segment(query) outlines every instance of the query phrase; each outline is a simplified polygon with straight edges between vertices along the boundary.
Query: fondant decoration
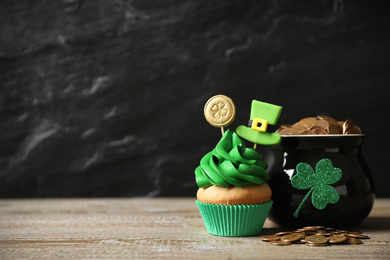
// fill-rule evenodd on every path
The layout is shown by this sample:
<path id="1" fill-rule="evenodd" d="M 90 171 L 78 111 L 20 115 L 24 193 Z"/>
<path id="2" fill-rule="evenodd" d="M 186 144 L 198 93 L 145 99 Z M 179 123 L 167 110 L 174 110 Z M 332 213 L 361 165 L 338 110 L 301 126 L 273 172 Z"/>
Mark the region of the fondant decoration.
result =
<path id="1" fill-rule="evenodd" d="M 229 125 L 235 120 L 236 110 L 234 102 L 228 97 L 224 95 L 217 95 L 210 98 L 206 103 L 204 109 L 204 114 L 206 119 L 212 126 L 217 127 L 221 127 L 222 135 L 225 133 L 223 128 Z"/>
<path id="2" fill-rule="evenodd" d="M 196 182 L 199 188 L 205 188 L 214 185 L 220 186 L 226 188 L 232 185 L 239 187 L 256 184 L 263 184 L 264 180 L 268 180 L 269 176 L 266 170 L 268 168 L 268 164 L 264 161 L 260 161 L 260 156 L 254 148 L 247 148 L 243 142 L 236 133 L 227 130 L 213 151 L 209 152 L 201 159 L 200 166 L 197 167 L 195 171 Z"/>
<path id="3" fill-rule="evenodd" d="M 237 127 L 236 131 L 238 135 L 247 140 L 252 142 L 256 144 L 268 145 L 272 145 L 280 143 L 281 139 L 280 134 L 276 133 L 267 132 L 268 125 L 276 125 L 283 107 L 275 105 L 255 100 L 252 101 L 250 120 L 250 125 L 249 127 L 241 125 Z"/>
<path id="4" fill-rule="evenodd" d="M 332 163 L 330 159 L 325 158 L 320 160 L 315 167 L 315 172 L 309 164 L 305 163 L 300 163 L 296 166 L 296 170 L 297 174 L 292 177 L 291 181 L 291 185 L 296 188 L 303 190 L 310 189 L 302 201 L 293 215 L 297 217 L 303 205 L 312 192 L 311 200 L 314 207 L 320 210 L 324 209 L 329 203 L 333 204 L 339 202 L 339 194 L 334 187 L 333 187 L 328 184 L 333 184 L 337 182 L 341 179 L 342 175 L 341 169 L 333 167 Z"/>

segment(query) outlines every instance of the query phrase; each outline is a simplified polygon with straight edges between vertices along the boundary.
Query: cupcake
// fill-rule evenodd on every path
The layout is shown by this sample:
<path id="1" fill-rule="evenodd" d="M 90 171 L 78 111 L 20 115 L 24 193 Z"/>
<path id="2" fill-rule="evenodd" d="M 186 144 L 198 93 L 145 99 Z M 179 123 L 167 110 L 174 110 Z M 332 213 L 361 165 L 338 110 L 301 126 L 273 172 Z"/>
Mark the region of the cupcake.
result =
<path id="1" fill-rule="evenodd" d="M 270 178 L 266 170 L 268 166 L 266 162 L 260 160 L 261 156 L 254 148 L 247 148 L 244 143 L 236 133 L 227 130 L 215 148 L 201 159 L 200 164 L 195 171 L 196 182 L 199 188 L 197 192 L 197 198 L 196 202 L 208 232 L 213 235 L 224 236 L 250 236 L 260 234 L 272 204 L 272 192 L 266 181 Z"/>
<path id="2" fill-rule="evenodd" d="M 271 145 L 279 143 L 281 139 L 279 134 L 268 131 L 271 126 L 275 126 L 283 107 L 263 102 L 253 99 L 248 127 L 240 124 L 236 130 L 237 134 L 228 130 L 223 129 L 234 121 L 236 111 L 234 103 L 228 96 L 218 95 L 209 99 L 204 108 L 204 114 L 206 119 L 212 126 L 221 128 L 222 138 L 213 151 L 209 152 L 201 159 L 200 164 L 195 171 L 196 182 L 199 188 L 196 201 L 207 230 L 211 234 L 221 236 L 252 236 L 260 233 L 272 205 L 272 192 L 266 181 L 270 178 L 266 170 L 268 166 L 265 161 L 260 160 L 261 156 L 256 151 L 256 145 Z M 240 137 L 255 144 L 253 148 L 247 148 Z"/>

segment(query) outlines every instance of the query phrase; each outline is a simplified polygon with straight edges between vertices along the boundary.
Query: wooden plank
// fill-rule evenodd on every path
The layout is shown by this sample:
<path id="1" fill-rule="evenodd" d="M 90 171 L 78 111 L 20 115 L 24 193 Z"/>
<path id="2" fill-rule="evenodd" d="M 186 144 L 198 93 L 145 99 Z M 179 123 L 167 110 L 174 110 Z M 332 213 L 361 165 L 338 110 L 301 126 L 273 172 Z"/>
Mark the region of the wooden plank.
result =
<path id="1" fill-rule="evenodd" d="M 390 199 L 377 199 L 373 210 L 369 217 L 357 227 L 372 238 L 359 245 L 344 245 L 321 248 L 310 248 L 303 245 L 294 245 L 286 247 L 276 247 L 260 240 L 258 236 L 250 237 L 228 238 L 209 235 L 206 230 L 193 198 L 161 198 L 151 199 L 138 198 L 134 199 L 42 199 L 0 200 L 0 259 L 18 259 L 22 258 L 39 259 L 102 259 L 122 259 L 126 258 L 139 259 L 162 259 L 185 258 L 189 259 L 212 258 L 223 258 L 242 259 L 257 258 L 272 259 L 323 258 L 390 259 Z M 281 230 L 286 230 L 267 220 L 261 234 L 272 234 Z"/>

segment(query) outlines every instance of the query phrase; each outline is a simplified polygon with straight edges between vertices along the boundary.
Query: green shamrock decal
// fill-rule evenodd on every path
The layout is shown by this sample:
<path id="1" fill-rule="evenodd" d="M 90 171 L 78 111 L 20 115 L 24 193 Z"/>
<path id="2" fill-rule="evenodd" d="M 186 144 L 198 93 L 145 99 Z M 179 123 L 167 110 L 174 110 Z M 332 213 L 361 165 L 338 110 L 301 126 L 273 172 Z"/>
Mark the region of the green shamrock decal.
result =
<path id="1" fill-rule="evenodd" d="M 329 202 L 333 204 L 339 202 L 339 194 L 334 187 L 333 187 L 328 184 L 333 184 L 340 180 L 342 176 L 342 172 L 341 169 L 333 167 L 331 160 L 325 158 L 319 161 L 316 166 L 314 171 L 310 165 L 306 163 L 299 163 L 296 167 L 297 174 L 291 178 L 291 182 L 292 186 L 298 189 L 305 190 L 310 189 L 302 201 L 293 215 L 297 218 L 300 210 L 307 199 L 312 192 L 312 203 L 314 207 L 321 210 L 325 208 Z"/>

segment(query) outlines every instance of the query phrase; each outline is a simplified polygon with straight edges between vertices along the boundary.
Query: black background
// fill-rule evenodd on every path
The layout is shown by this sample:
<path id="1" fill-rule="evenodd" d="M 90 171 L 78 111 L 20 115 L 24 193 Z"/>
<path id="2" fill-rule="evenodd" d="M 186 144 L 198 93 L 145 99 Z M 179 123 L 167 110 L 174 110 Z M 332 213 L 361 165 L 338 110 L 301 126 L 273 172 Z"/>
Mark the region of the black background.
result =
<path id="1" fill-rule="evenodd" d="M 378 196 L 390 196 L 389 152 L 390 64 L 389 1 L 337 0 L 309 1 L 233 1 L 221 0 L 193 1 L 187 0 L 79 1 L 75 0 L 57 1 L 9 1 L 0 1 L 0 197 L 156 196 L 195 196 L 196 188 L 193 172 L 202 156 L 213 148 L 220 138 L 220 130 L 209 125 L 203 117 L 203 106 L 210 97 L 217 94 L 225 94 L 233 99 L 237 108 L 237 117 L 229 129 L 234 130 L 239 124 L 246 124 L 249 117 L 251 100 L 255 99 L 283 106 L 283 111 L 278 123 L 293 123 L 306 116 L 328 115 L 340 120 L 351 119 L 360 126 L 366 136 L 363 146 L 363 152 L 374 177 Z"/>

